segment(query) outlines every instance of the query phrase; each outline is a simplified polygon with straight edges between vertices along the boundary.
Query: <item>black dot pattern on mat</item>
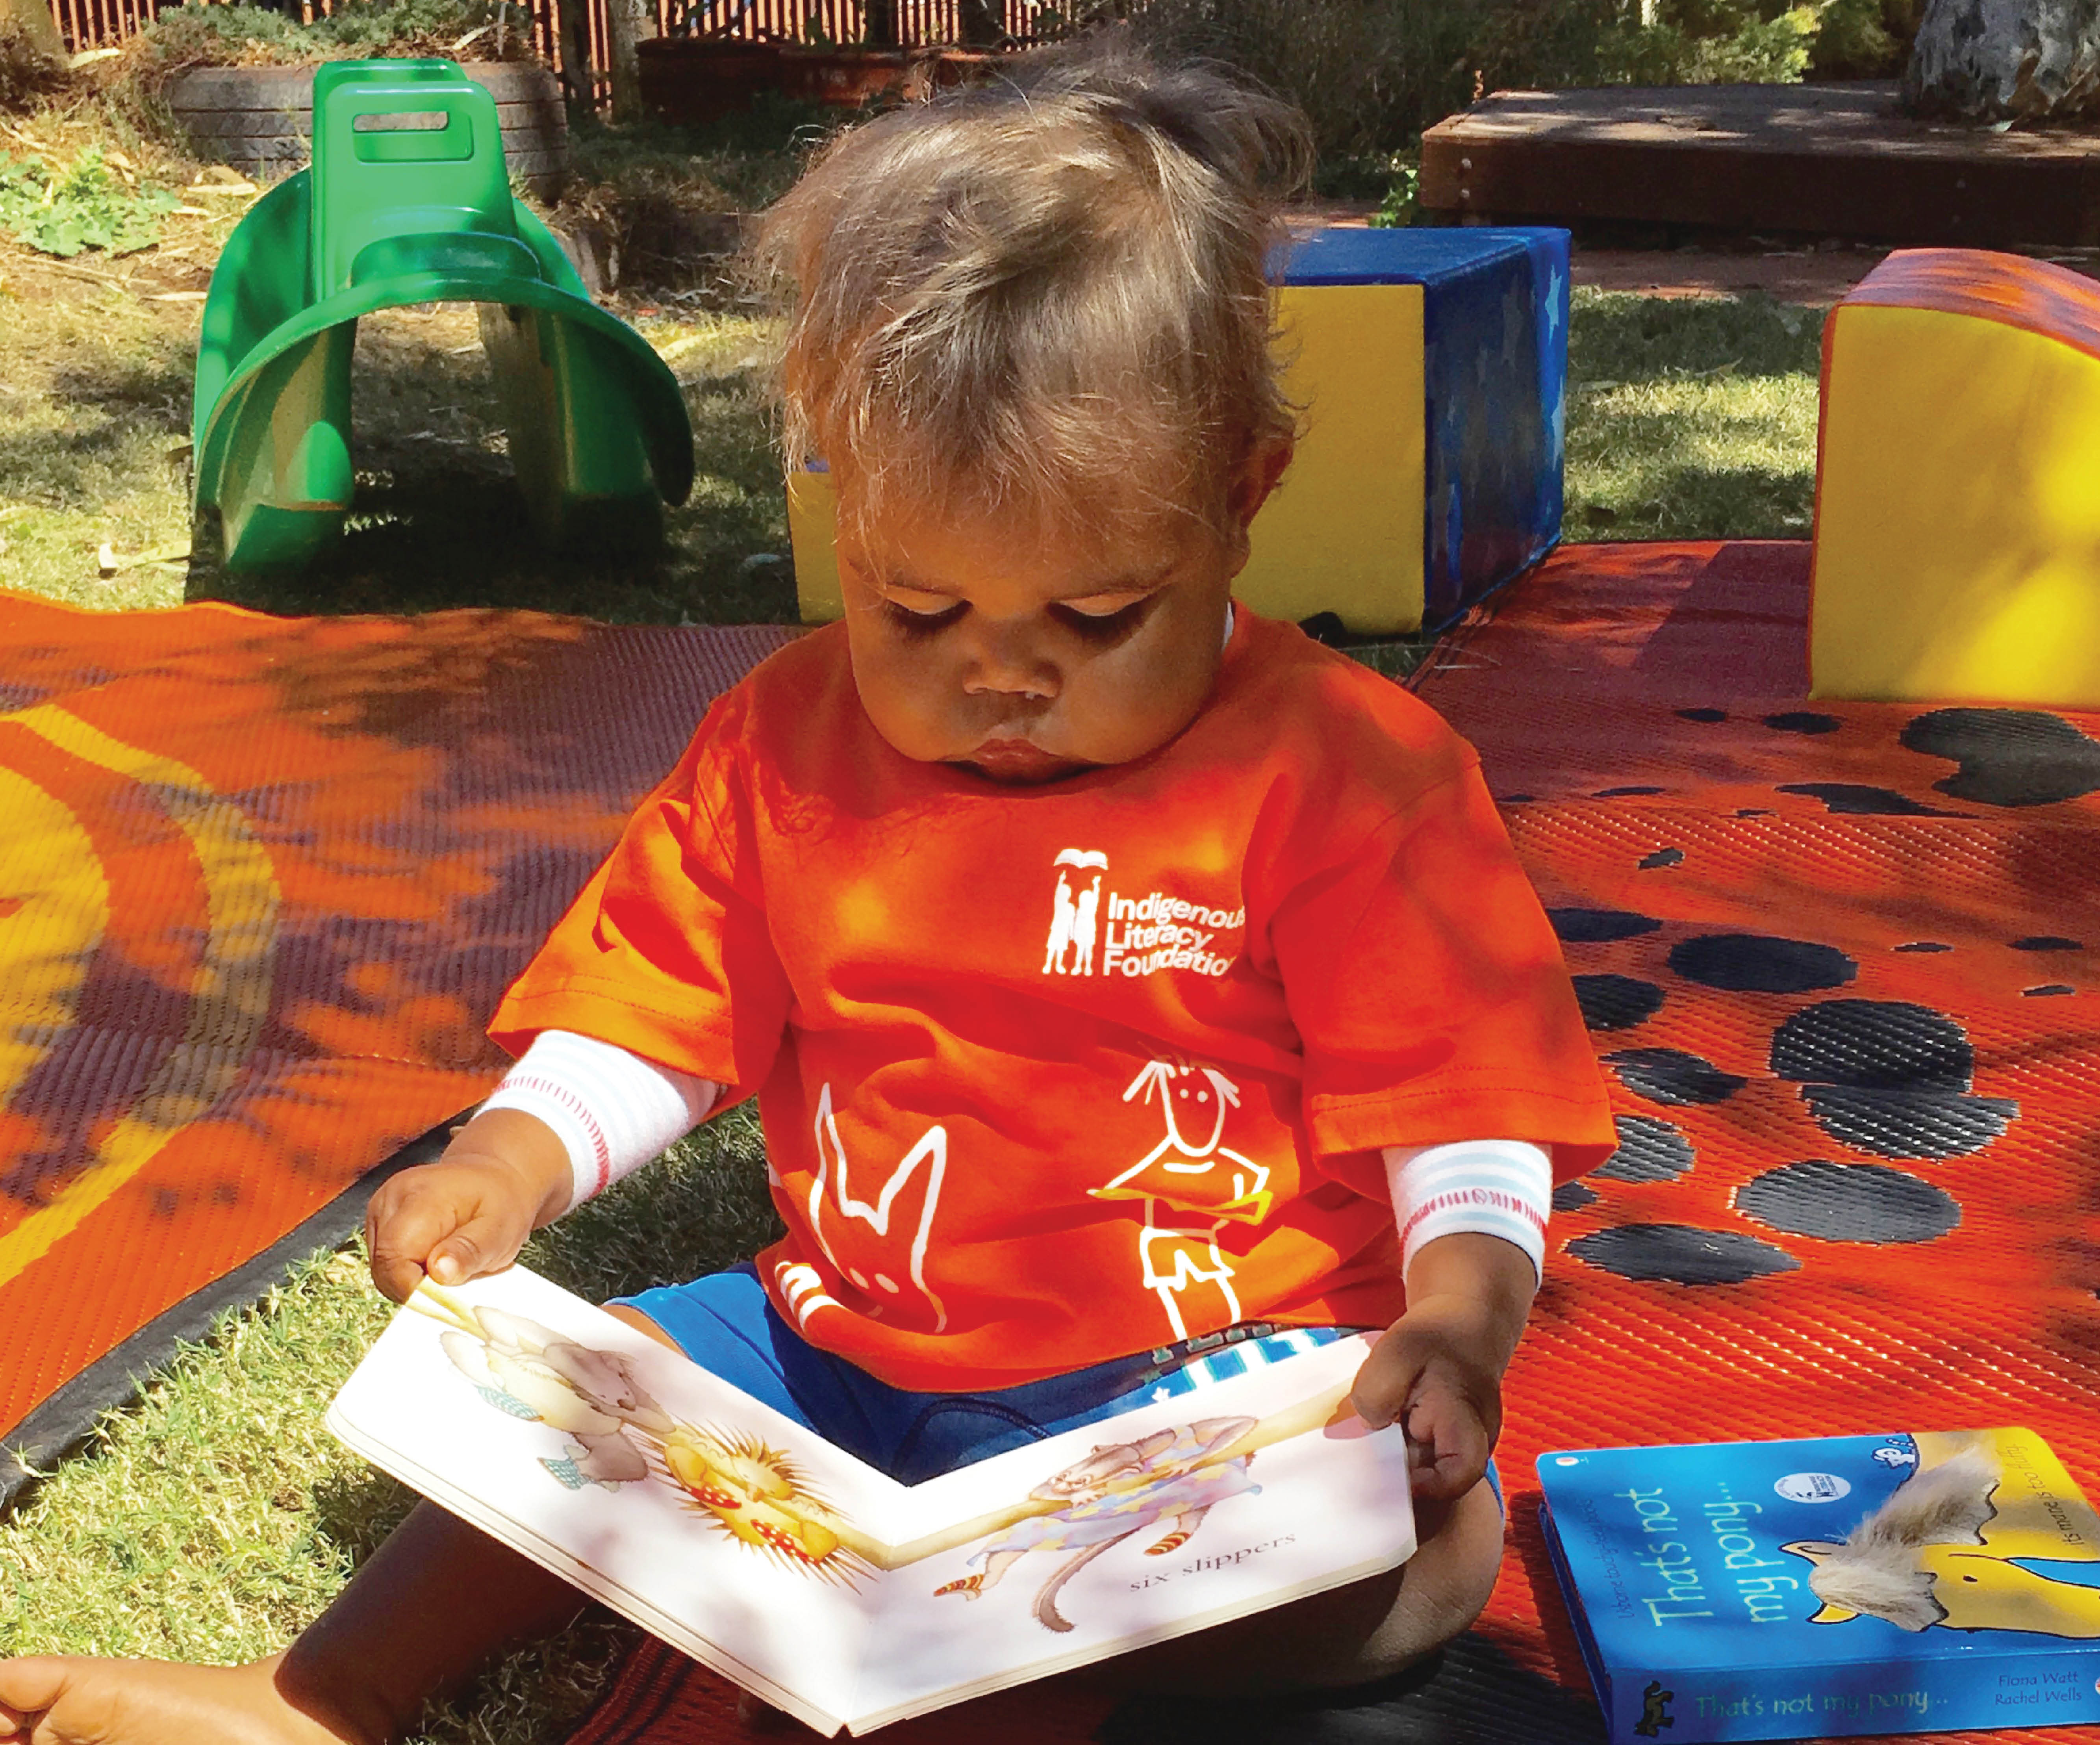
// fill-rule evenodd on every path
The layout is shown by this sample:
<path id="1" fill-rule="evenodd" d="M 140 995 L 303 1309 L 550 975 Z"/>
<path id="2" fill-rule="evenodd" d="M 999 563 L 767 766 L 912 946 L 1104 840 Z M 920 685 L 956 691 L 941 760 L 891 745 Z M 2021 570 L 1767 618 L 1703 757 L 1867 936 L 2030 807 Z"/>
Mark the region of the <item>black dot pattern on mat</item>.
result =
<path id="1" fill-rule="evenodd" d="M 1654 869 L 1670 867 L 1681 864 L 1685 857 L 1683 850 L 1674 847 L 1667 847 L 1655 851 L 1642 858 L 1637 864 L 1641 869 Z"/>
<path id="2" fill-rule="evenodd" d="M 1678 975 L 1700 985 L 1729 992 L 1799 993 L 1842 987 L 1855 979 L 1858 965 L 1851 957 L 1833 948 L 1811 942 L 1746 934 L 1701 934 L 1681 941 L 1669 952 L 1668 965 Z"/>
<path id="3" fill-rule="evenodd" d="M 1509 806 L 1534 803 L 1536 797 L 1529 793 L 1519 793 L 1495 797 L 1495 803 L 1498 805 Z"/>
<path id="4" fill-rule="evenodd" d="M 1662 787 L 1650 785 L 1627 785 L 1609 788 L 1598 791 L 1591 797 L 1600 799 L 1660 795 L 1666 791 Z"/>
<path id="5" fill-rule="evenodd" d="M 1903 730 L 1899 740 L 1908 749 L 1957 762 L 1957 771 L 1934 785 L 1952 797 L 1997 806 L 2016 807 L 2063 802 L 2100 790 L 2100 745 L 2061 717 L 2043 712 L 1950 707 L 1917 716 Z"/>
<path id="6" fill-rule="evenodd" d="M 2010 941 L 2010 949 L 2023 952 L 2083 951 L 2082 942 L 2059 936 L 2046 935 L 2032 935 Z"/>
<path id="7" fill-rule="evenodd" d="M 1979 1151 L 2000 1138 L 2020 1111 L 2017 1102 L 1934 1089 L 1895 1089 L 1809 1085 L 1801 1093 L 1815 1123 L 1830 1138 L 1855 1150 L 1893 1160 L 1943 1160 Z"/>
<path id="8" fill-rule="evenodd" d="M 1674 1180 L 1694 1167 L 1696 1153 L 1688 1139 L 1672 1123 L 1660 1118 L 1639 1115 L 1622 1115 L 1614 1118 L 1619 1149 L 1592 1173 L 1612 1180 L 1652 1182 Z"/>
<path id="9" fill-rule="evenodd" d="M 1567 1252 L 1589 1265 L 1630 1279 L 1646 1282 L 1663 1281 L 1697 1285 L 1740 1283 L 1758 1277 L 1798 1270 L 1802 1262 L 1783 1248 L 1747 1235 L 1674 1224 L 1633 1224 L 1611 1227 L 1582 1236 L 1567 1244 Z"/>
<path id="10" fill-rule="evenodd" d="M 2068 996 L 2075 994 L 2078 990 L 2068 984 L 2055 983 L 2036 986 L 2023 989 L 2023 996 L 2031 997 Z"/>
<path id="11" fill-rule="evenodd" d="M 1818 736 L 1836 732 L 1842 727 L 1842 722 L 1838 718 L 1816 712 L 1788 711 L 1762 717 L 1764 725 L 1776 731 L 1809 736 Z"/>
<path id="12" fill-rule="evenodd" d="M 1896 791 L 1872 785 L 1844 783 L 1803 783 L 1780 784 L 1777 792 L 1819 799 L 1832 815 L 1862 815 L 1943 816 L 1960 815 L 1924 804 Z"/>
<path id="13" fill-rule="evenodd" d="M 1559 939 L 1566 943 L 1595 943 L 1611 942 L 1659 931 L 1663 923 L 1658 919 L 1627 911 L 1577 908 L 1552 908 L 1545 911 Z"/>
<path id="14" fill-rule="evenodd" d="M 1577 1211 L 1594 1203 L 1600 1197 L 1595 1191 L 1578 1180 L 1558 1186 L 1553 1191 L 1551 1202 L 1553 1211 L 1566 1213 Z"/>
<path id="15" fill-rule="evenodd" d="M 1972 1082 L 1974 1052 L 1963 1027 L 1945 1014 L 1917 1003 L 1842 999 L 1815 1003 L 1793 1014 L 1777 1028 L 1771 1047 L 1770 1064 L 1775 1076 L 1795 1082 L 1891 1089 L 1925 1087 L 1966 1091 Z"/>
<path id="16" fill-rule="evenodd" d="M 1914 941 L 1897 945 L 1892 948 L 1898 953 L 1917 953 L 1923 954 L 1946 952 L 1953 950 L 1952 947 L 1943 943 L 1930 941 Z"/>
<path id="17" fill-rule="evenodd" d="M 1734 815 L 1739 819 L 1750 819 L 1773 815 L 1771 810 L 1767 808 L 1738 808 Z"/>
<path id="18" fill-rule="evenodd" d="M 1703 1105 L 1723 1102 L 1746 1082 L 1742 1077 L 1725 1071 L 1697 1054 L 1675 1049 L 1658 1048 L 1622 1050 L 1604 1057 L 1626 1088 L 1652 1102 L 1669 1106 Z"/>
<path id="19" fill-rule="evenodd" d="M 1931 1240 L 1949 1233 L 1961 1222 L 1960 1204 L 1941 1188 L 1914 1175 L 1881 1164 L 1808 1160 L 1767 1171 L 1736 1190 L 1736 1208 L 1759 1222 L 1786 1233 L 1830 1241 L 1904 1244 Z"/>
<path id="20" fill-rule="evenodd" d="M 1716 723 L 1724 722 L 1729 718 L 1725 710 L 1712 708 L 1687 708 L 1676 710 L 1675 713 L 1680 718 L 1688 721 L 1702 723 Z"/>
<path id="21" fill-rule="evenodd" d="M 1628 1028 L 1643 1022 L 1661 1008 L 1665 1000 L 1664 990 L 1650 982 L 1615 974 L 1577 974 L 1572 979 L 1585 1025 L 1591 1032 L 1608 1032 Z"/>

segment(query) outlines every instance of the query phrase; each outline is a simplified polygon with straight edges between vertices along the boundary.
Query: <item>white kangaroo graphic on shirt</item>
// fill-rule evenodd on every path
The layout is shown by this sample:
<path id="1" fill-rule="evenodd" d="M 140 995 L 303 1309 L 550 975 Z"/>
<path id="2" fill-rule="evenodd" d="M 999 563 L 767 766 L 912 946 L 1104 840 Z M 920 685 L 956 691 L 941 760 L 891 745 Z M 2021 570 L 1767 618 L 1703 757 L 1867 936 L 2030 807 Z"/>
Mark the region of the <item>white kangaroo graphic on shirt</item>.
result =
<path id="1" fill-rule="evenodd" d="M 1123 1101 L 1158 1099 L 1165 1118 L 1166 1135 L 1144 1159 L 1092 1192 L 1098 1198 L 1142 1198 L 1145 1202 L 1139 1245 L 1142 1283 L 1156 1293 L 1177 1339 L 1189 1336 L 1180 1297 L 1201 1283 L 1220 1292 L 1232 1322 L 1242 1319 L 1239 1301 L 1232 1287 L 1233 1269 L 1217 1245 L 1217 1234 L 1229 1221 L 1260 1224 L 1270 1209 L 1269 1169 L 1221 1143 L 1229 1110 L 1241 1104 L 1238 1085 L 1217 1070 L 1154 1060 L 1141 1071 L 1123 1093 Z M 1184 1133 L 1176 1119 L 1176 1102 L 1211 1107 L 1213 1131 L 1200 1141 Z M 1199 1215 L 1189 1222 L 1162 1222 L 1162 1208 Z M 1201 1085 L 1176 1083 L 1199 1076 Z"/>
<path id="2" fill-rule="evenodd" d="M 898 1197 L 923 1163 L 928 1164 L 924 1195 L 908 1253 L 908 1277 L 935 1313 L 933 1332 L 943 1331 L 946 1320 L 944 1305 L 924 1280 L 924 1258 L 944 1180 L 947 1158 L 947 1137 L 944 1125 L 932 1126 L 892 1171 L 872 1203 L 854 1199 L 850 1192 L 849 1161 L 835 1119 L 832 1089 L 827 1081 L 821 1089 L 814 1124 L 819 1167 L 808 1199 L 810 1230 L 834 1269 L 864 1290 L 871 1282 L 840 1261 L 823 1228 L 827 1188 L 834 1188 L 838 1210 L 844 1217 L 867 1223 L 878 1236 L 887 1237 Z M 780 1283 L 800 1324 L 818 1307 L 839 1305 L 821 1286 L 821 1279 L 808 1266 L 791 1266 L 780 1272 Z M 896 1294 L 902 1288 L 886 1274 L 877 1272 L 871 1281 L 876 1288 Z"/>

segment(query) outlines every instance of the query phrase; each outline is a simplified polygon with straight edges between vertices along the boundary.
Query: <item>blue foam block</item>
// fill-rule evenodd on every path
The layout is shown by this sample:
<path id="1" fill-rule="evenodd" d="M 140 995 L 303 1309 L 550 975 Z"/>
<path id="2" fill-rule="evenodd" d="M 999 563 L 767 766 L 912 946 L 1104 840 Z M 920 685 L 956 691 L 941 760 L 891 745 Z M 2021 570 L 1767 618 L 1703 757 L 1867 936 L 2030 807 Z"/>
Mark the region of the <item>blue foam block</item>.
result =
<path id="1" fill-rule="evenodd" d="M 1553 228 L 1329 228 L 1290 245 L 1272 265 L 1273 276 L 1290 285 L 1416 284 L 1423 287 L 1426 443 L 1423 585 L 1424 627 L 1437 629 L 1542 559 L 1559 541 L 1561 523 L 1569 283 L 1569 233 Z"/>

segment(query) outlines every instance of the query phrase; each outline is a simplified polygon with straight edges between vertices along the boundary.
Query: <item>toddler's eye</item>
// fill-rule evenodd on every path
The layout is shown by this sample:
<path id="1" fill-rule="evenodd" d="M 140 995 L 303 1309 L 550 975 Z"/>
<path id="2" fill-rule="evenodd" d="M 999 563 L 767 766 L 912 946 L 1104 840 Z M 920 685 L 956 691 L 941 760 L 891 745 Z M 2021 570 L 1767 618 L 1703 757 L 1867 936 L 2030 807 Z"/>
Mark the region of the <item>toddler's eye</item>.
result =
<path id="1" fill-rule="evenodd" d="M 1061 603 L 1051 607 L 1053 616 L 1085 638 L 1092 640 L 1112 641 L 1135 629 L 1158 595 L 1150 594 L 1109 612 L 1092 612 Z"/>
<path id="2" fill-rule="evenodd" d="M 960 600 L 942 609 L 931 612 L 915 611 L 885 595 L 881 602 L 885 614 L 890 622 L 907 637 L 930 635 L 959 621 L 968 609 L 968 602 Z"/>

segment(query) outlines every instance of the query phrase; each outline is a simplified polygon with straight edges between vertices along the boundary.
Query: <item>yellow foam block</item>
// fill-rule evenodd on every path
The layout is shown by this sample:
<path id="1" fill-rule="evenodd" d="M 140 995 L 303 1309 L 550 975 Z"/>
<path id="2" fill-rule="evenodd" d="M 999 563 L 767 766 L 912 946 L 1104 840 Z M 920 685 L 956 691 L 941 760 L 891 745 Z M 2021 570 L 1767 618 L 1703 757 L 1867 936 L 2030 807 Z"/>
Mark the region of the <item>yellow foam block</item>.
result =
<path id="1" fill-rule="evenodd" d="M 1918 250 L 1894 256 L 1834 311 L 1826 333 L 1811 639 L 1811 694 L 1820 698 L 1995 702 L 2100 708 L 2100 288 L 2046 263 L 1970 250 Z"/>
<path id="2" fill-rule="evenodd" d="M 1425 474 L 1423 288 L 1416 284 L 1282 287 L 1277 294 L 1287 357 L 1283 390 L 1308 415 L 1293 463 L 1251 528 L 1250 559 L 1233 590 L 1254 612 L 1294 621 L 1337 608 L 1353 630 L 1378 634 L 1412 630 L 1423 622 Z M 805 623 L 835 619 L 844 610 L 833 546 L 836 503 L 827 474 L 802 471 L 788 481 L 789 524 L 801 613 Z"/>
<path id="3" fill-rule="evenodd" d="M 806 624 L 828 622 L 844 615 L 843 598 L 835 549 L 836 498 L 828 472 L 805 470 L 791 472 L 787 482 L 787 501 L 792 553 L 801 618 Z"/>

